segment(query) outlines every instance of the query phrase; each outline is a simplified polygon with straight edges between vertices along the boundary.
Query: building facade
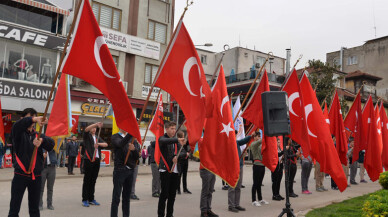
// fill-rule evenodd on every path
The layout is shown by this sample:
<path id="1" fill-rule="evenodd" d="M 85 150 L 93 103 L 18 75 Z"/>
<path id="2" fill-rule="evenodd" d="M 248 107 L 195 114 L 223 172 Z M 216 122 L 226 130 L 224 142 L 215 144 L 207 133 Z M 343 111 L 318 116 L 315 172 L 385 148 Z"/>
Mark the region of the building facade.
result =
<path id="1" fill-rule="evenodd" d="M 362 72 L 370 74 L 382 78 L 382 80 L 378 82 L 376 86 L 376 90 L 377 96 L 382 97 L 388 100 L 388 60 L 387 62 L 388 54 L 388 36 L 370 40 L 365 42 L 363 45 L 351 48 L 342 48 L 338 51 L 332 52 L 326 54 L 326 61 L 332 66 L 336 65 L 343 69 L 342 71 L 350 73 L 358 70 Z"/>

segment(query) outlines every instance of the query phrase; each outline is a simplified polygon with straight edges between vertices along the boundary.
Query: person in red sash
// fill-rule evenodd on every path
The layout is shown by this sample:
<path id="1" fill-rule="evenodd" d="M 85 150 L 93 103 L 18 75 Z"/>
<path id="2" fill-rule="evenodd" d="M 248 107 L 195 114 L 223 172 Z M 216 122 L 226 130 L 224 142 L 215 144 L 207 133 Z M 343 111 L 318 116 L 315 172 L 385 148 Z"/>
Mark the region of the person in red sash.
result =
<path id="1" fill-rule="evenodd" d="M 165 215 L 166 199 L 167 201 L 167 210 L 166 217 L 173 217 L 173 210 L 176 194 L 177 189 L 180 181 L 177 166 L 176 164 L 178 159 L 177 155 L 180 149 L 181 145 L 185 145 L 185 138 L 175 138 L 176 128 L 176 124 L 173 122 L 169 122 L 165 124 L 165 129 L 166 133 L 159 138 L 159 147 L 161 154 L 161 160 L 159 165 L 159 169 L 161 182 L 161 193 L 159 198 L 158 207 L 158 217 L 164 217 Z M 182 151 L 179 157 L 184 157 L 184 153 Z"/>
<path id="2" fill-rule="evenodd" d="M 21 205 L 25 190 L 28 189 L 28 197 L 29 213 L 31 217 L 40 217 L 39 205 L 41 186 L 41 173 L 43 169 L 44 158 L 43 155 L 43 149 L 50 151 L 54 148 L 54 141 L 50 138 L 42 134 L 40 139 L 38 138 L 38 134 L 33 127 L 36 122 L 42 126 L 48 123 L 46 118 L 45 120 L 40 116 L 38 117 L 35 109 L 31 108 L 27 108 L 21 114 L 22 118 L 15 123 L 12 128 L 11 133 L 12 149 L 14 161 L 14 176 L 11 187 L 11 195 L 10 208 L 8 216 L 11 217 L 15 217 L 19 216 L 20 207 Z M 37 149 L 37 154 L 32 157 L 35 146 Z M 31 170 L 30 172 L 28 171 L 31 160 L 33 158 Z"/>
<path id="3" fill-rule="evenodd" d="M 100 167 L 101 149 L 108 146 L 108 144 L 104 142 L 101 138 L 97 138 L 96 131 L 97 126 L 100 130 L 103 124 L 100 122 L 96 122 L 98 123 L 92 124 L 85 128 L 83 135 L 83 147 L 85 151 L 83 156 L 84 160 L 84 175 L 82 191 L 82 205 L 85 207 L 89 207 L 89 204 L 94 205 L 101 205 L 94 199 L 95 186 L 99 171 Z"/>

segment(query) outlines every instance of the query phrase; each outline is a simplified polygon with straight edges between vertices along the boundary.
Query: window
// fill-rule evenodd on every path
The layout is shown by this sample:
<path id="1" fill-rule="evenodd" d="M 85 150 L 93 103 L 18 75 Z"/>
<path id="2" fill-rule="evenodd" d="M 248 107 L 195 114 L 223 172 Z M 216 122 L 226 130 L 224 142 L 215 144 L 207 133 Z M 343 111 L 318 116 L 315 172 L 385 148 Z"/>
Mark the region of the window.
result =
<path id="1" fill-rule="evenodd" d="M 353 65 L 358 64 L 358 61 L 357 56 L 352 56 L 348 57 L 348 64 L 346 65 Z"/>
<path id="2" fill-rule="evenodd" d="M 159 23 L 153 21 L 149 21 L 148 28 L 148 39 L 153 40 L 160 43 L 164 44 L 166 43 L 167 33 L 167 25 Z"/>
<path id="3" fill-rule="evenodd" d="M 118 69 L 118 65 L 119 57 L 117 56 L 112 55 L 112 57 L 116 67 L 116 69 Z"/>
<path id="4" fill-rule="evenodd" d="M 261 67 L 264 63 L 266 59 L 266 58 L 259 56 L 257 56 L 256 59 L 256 64 L 257 62 L 260 66 Z M 258 66 L 257 68 L 259 68 Z"/>
<path id="5" fill-rule="evenodd" d="M 146 64 L 145 68 L 145 72 L 144 83 L 147 84 L 151 84 L 154 80 L 155 77 L 158 70 L 158 67 L 160 67 L 156 65 Z"/>
<path id="6" fill-rule="evenodd" d="M 121 25 L 121 10 L 116 9 L 96 2 L 93 2 L 93 4 L 92 9 L 97 21 L 98 22 L 100 26 L 120 31 Z"/>
<path id="7" fill-rule="evenodd" d="M 205 55 L 201 55 L 201 63 L 206 65 L 207 63 L 207 56 Z"/>

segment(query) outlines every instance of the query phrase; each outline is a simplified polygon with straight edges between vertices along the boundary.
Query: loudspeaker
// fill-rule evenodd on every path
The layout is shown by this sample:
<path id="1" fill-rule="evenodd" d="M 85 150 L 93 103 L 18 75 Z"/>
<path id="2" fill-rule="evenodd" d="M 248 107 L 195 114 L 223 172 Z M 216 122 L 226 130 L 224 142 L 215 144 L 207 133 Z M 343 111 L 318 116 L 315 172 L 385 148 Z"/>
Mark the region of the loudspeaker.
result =
<path id="1" fill-rule="evenodd" d="M 264 133 L 266 136 L 270 136 L 289 135 L 290 133 L 289 113 L 288 106 L 288 100 L 287 93 L 283 91 L 271 91 L 262 93 L 262 107 L 263 111 L 264 129 Z"/>

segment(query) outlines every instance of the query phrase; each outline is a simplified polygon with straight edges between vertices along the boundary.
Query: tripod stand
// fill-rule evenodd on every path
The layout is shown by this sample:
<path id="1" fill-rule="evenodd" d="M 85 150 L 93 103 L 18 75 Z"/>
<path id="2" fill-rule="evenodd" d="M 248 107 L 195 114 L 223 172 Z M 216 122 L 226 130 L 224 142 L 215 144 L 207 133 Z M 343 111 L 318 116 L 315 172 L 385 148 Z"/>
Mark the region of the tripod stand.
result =
<path id="1" fill-rule="evenodd" d="M 295 216 L 289 200 L 289 165 L 287 165 L 288 159 L 288 151 L 286 147 L 287 145 L 287 143 L 285 135 L 283 135 L 283 146 L 284 154 L 285 164 L 284 168 L 285 172 L 285 181 L 286 199 L 285 208 L 283 208 L 283 210 L 279 215 L 278 217 L 282 217 L 285 214 L 287 214 L 287 217 L 295 217 Z"/>

